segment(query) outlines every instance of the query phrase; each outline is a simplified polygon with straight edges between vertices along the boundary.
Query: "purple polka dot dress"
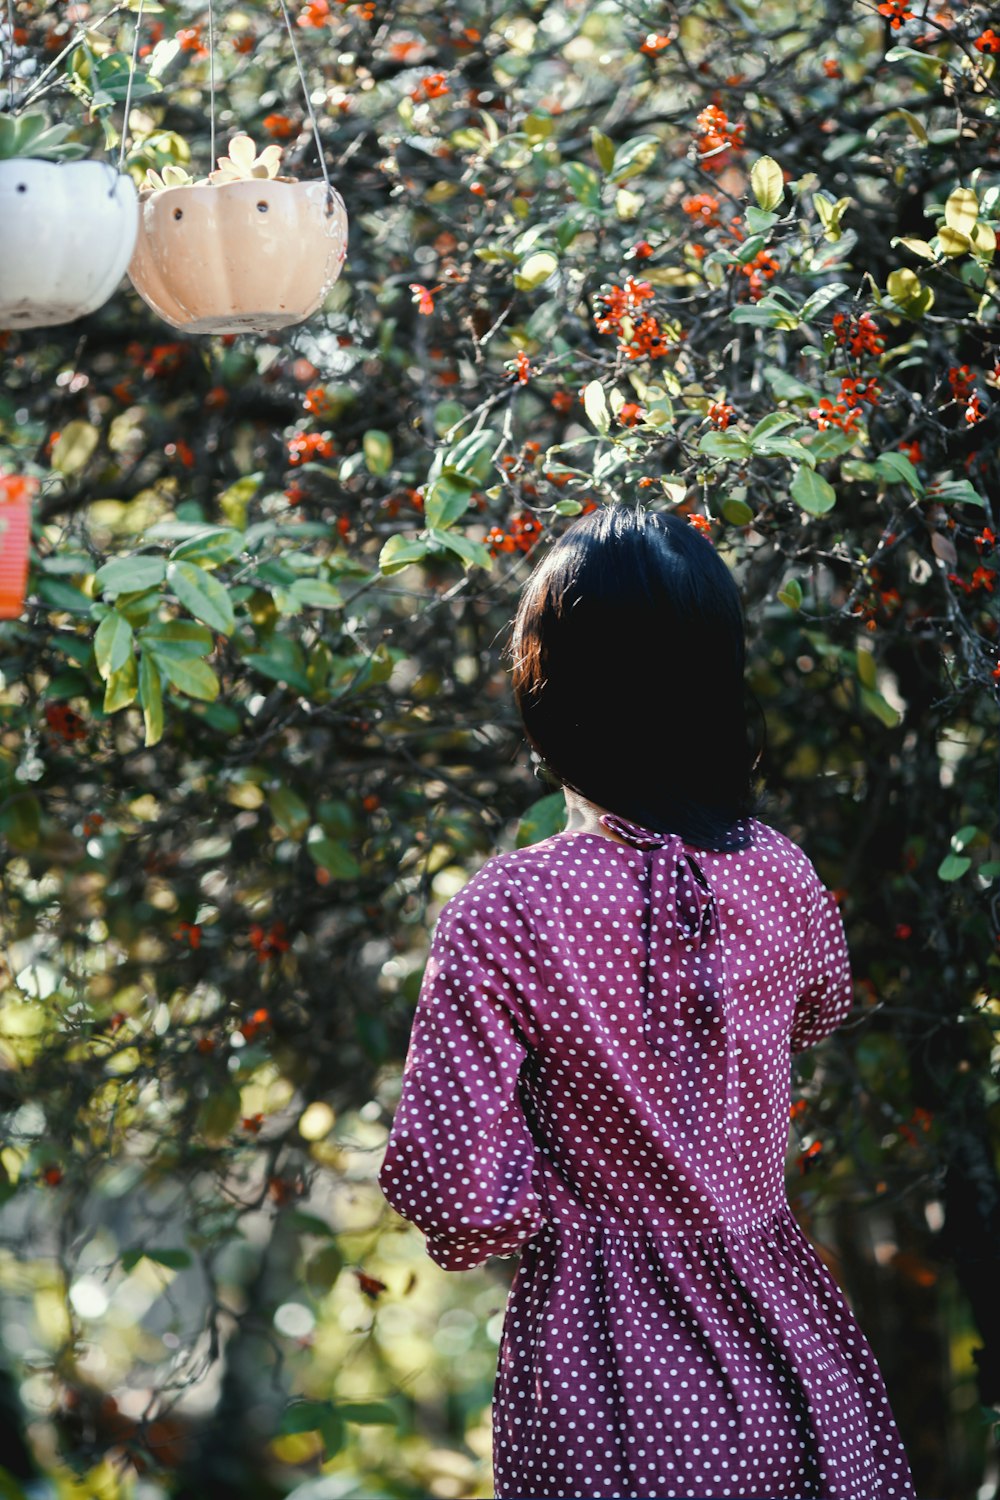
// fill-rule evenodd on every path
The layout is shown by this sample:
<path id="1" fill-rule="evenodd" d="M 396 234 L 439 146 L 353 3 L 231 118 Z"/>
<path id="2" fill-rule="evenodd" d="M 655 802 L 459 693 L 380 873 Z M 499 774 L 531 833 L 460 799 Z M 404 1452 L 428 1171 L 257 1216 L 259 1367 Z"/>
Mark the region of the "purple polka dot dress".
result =
<path id="1" fill-rule="evenodd" d="M 909 1469 L 876 1360 L 847 1303 L 791 1214 L 783 1178 L 789 1126 L 791 1054 L 817 1042 L 842 1023 L 852 1003 L 849 962 L 839 910 L 802 850 L 756 819 L 743 826 L 747 846 L 711 852 L 607 814 L 601 823 L 619 837 L 572 831 L 491 859 L 445 907 L 437 924 L 412 1030 L 400 1099 L 378 1181 L 390 1205 L 424 1232 L 429 1256 L 447 1271 L 477 1267 L 489 1257 L 522 1253 L 507 1301 L 493 1400 L 494 1484 L 498 1500 L 538 1497 L 765 1497 L 769 1500 L 916 1500 Z"/>

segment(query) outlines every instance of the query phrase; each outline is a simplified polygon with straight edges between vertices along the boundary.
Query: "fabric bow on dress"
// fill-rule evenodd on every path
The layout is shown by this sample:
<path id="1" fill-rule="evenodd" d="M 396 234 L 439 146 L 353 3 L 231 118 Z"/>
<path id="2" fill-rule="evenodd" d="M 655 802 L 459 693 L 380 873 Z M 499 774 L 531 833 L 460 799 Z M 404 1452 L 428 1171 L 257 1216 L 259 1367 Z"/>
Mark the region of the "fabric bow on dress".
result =
<path id="1" fill-rule="evenodd" d="M 648 1048 L 665 1057 L 674 1087 L 674 1102 L 679 1118 L 699 1134 L 719 1120 L 734 1144 L 740 1136 L 739 1085 L 739 1054 L 730 1022 L 732 1004 L 717 902 L 709 881 L 679 835 L 650 830 L 613 814 L 604 814 L 599 821 L 643 854 L 642 882 L 645 890 L 643 990 L 643 1031 Z"/>

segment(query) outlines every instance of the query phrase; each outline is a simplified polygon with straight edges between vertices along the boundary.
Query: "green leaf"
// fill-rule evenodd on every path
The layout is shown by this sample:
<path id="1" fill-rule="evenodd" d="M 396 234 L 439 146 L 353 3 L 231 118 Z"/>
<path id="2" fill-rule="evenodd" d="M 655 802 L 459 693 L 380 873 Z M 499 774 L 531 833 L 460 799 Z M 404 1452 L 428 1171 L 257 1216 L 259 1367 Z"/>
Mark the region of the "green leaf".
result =
<path id="1" fill-rule="evenodd" d="M 166 560 L 161 556 L 150 554 L 135 554 L 128 557 L 120 557 L 109 560 L 96 571 L 95 580 L 105 593 L 132 592 L 157 586 L 163 581 L 166 571 Z"/>
<path id="2" fill-rule="evenodd" d="M 308 832 L 306 845 L 308 853 L 317 866 L 325 868 L 333 879 L 354 880 L 361 876 L 361 867 L 345 842 L 329 837 L 320 825 L 314 825 Z"/>
<path id="3" fill-rule="evenodd" d="M 281 1418 L 278 1430 L 281 1435 L 292 1435 L 321 1430 L 324 1422 L 334 1409 L 330 1402 L 314 1401 L 298 1401 L 286 1409 Z"/>
<path id="4" fill-rule="evenodd" d="M 558 267 L 558 259 L 552 251 L 540 250 L 528 256 L 514 273 L 514 284 L 517 289 L 523 291 L 532 291 L 543 285 Z"/>
<path id="5" fill-rule="evenodd" d="M 751 170 L 750 176 L 751 186 L 759 206 L 762 210 L 769 211 L 776 209 L 782 202 L 784 195 L 784 179 L 782 170 L 777 162 L 769 156 L 765 155 L 757 159 Z"/>
<path id="6" fill-rule="evenodd" d="M 305 1278 L 308 1289 L 313 1296 L 321 1297 L 327 1294 L 338 1280 L 344 1265 L 344 1256 L 337 1243 L 331 1243 L 317 1250 L 307 1261 L 305 1269 Z"/>
<path id="7" fill-rule="evenodd" d="M 950 848 L 953 853 L 960 853 L 979 835 L 979 829 L 977 825 L 964 825 L 952 835 L 950 842 Z"/>
<path id="8" fill-rule="evenodd" d="M 875 469 L 878 475 L 889 483 L 904 483 L 916 497 L 924 494 L 924 487 L 912 462 L 901 452 L 891 450 L 878 456 L 875 462 Z"/>
<path id="9" fill-rule="evenodd" d="M 218 678 L 206 661 L 200 658 L 177 658 L 169 656 L 162 656 L 153 649 L 160 670 L 174 688 L 188 696 L 212 703 L 218 696 L 220 687 Z"/>
<path id="10" fill-rule="evenodd" d="M 629 140 L 616 150 L 613 167 L 609 173 L 610 180 L 615 183 L 619 183 L 644 173 L 651 167 L 659 150 L 660 142 L 658 138 L 650 135 L 642 135 Z"/>
<path id="11" fill-rule="evenodd" d="M 286 786 L 282 785 L 268 790 L 266 800 L 274 821 L 281 832 L 292 839 L 298 840 L 304 836 L 310 824 L 311 816 L 308 806 L 298 794 Z"/>
<path id="12" fill-rule="evenodd" d="M 95 658 L 99 674 L 106 681 L 115 672 L 122 668 L 132 653 L 133 643 L 133 631 L 128 619 L 112 608 L 100 623 L 94 637 Z"/>
<path id="13" fill-rule="evenodd" d="M 936 501 L 971 504 L 986 508 L 986 502 L 968 479 L 962 479 L 935 483 L 928 492 L 928 497 Z"/>
<path id="14" fill-rule="evenodd" d="M 800 418 L 798 412 L 772 411 L 758 421 L 749 434 L 749 440 L 751 444 L 768 434 L 798 422 Z"/>
<path id="15" fill-rule="evenodd" d="M 606 173 L 610 173 L 614 165 L 616 150 L 613 141 L 596 127 L 592 126 L 590 130 L 591 141 L 595 154 L 602 169 Z"/>
<path id="16" fill-rule="evenodd" d="M 757 234 L 749 237 L 742 242 L 736 252 L 736 261 L 740 264 L 746 264 L 753 260 L 765 244 L 764 235 Z"/>
<path id="17" fill-rule="evenodd" d="M 86 467 L 98 446 L 99 436 L 98 430 L 89 423 L 81 420 L 75 420 L 68 423 L 61 431 L 52 451 L 51 464 L 54 469 L 66 476 L 78 474 Z"/>
<path id="18" fill-rule="evenodd" d="M 428 548 L 426 540 L 419 538 L 409 538 L 398 532 L 389 538 L 383 546 L 379 556 L 379 570 L 386 575 L 391 575 L 401 571 L 406 567 L 426 559 Z"/>
<path id="19" fill-rule="evenodd" d="M 397 1424 L 397 1414 L 388 1403 L 377 1401 L 348 1401 L 339 1403 L 338 1410 L 346 1421 L 362 1424 Z"/>
<path id="20" fill-rule="evenodd" d="M 522 848 L 536 843 L 564 830 L 566 821 L 566 805 L 564 793 L 560 790 L 536 801 L 523 815 L 518 826 L 516 838 L 516 847 Z"/>
<path id="21" fill-rule="evenodd" d="M 468 508 L 471 496 L 471 490 L 465 479 L 442 475 L 429 486 L 425 495 L 424 516 L 429 528 L 445 528 L 461 517 Z"/>
<path id="22" fill-rule="evenodd" d="M 749 231 L 753 234 L 766 236 L 770 230 L 779 221 L 779 215 L 750 205 L 746 208 L 745 217 Z"/>
<path id="23" fill-rule="evenodd" d="M 139 660 L 139 696 L 143 707 L 145 734 L 145 745 L 149 747 L 159 742 L 162 737 L 164 724 L 161 677 L 159 669 L 150 651 L 142 651 Z"/>
<path id="24" fill-rule="evenodd" d="M 715 457 L 745 460 L 750 454 L 750 444 L 747 435 L 737 432 L 710 430 L 701 435 L 698 447 L 699 452 Z"/>
<path id="25" fill-rule="evenodd" d="M 753 445 L 754 456 L 765 457 L 784 456 L 813 467 L 816 463 L 813 455 L 799 440 L 780 434 L 773 436 L 766 436 Z"/>
<path id="26" fill-rule="evenodd" d="M 41 837 L 41 808 L 38 799 L 24 790 L 8 793 L 0 801 L 0 829 L 9 847 L 19 851 L 27 851 L 37 847 Z"/>
<path id="27" fill-rule="evenodd" d="M 836 493 L 830 483 L 811 468 L 803 467 L 797 470 L 791 484 L 790 491 L 792 497 L 803 510 L 812 515 L 821 515 L 832 509 L 836 502 Z"/>
<path id="28" fill-rule="evenodd" d="M 79 614 L 90 614 L 93 602 L 90 597 L 74 586 L 58 578 L 40 578 L 36 586 L 36 591 L 40 599 L 51 608 Z"/>
<path id="29" fill-rule="evenodd" d="M 196 617 L 215 630 L 227 636 L 236 628 L 232 604 L 226 589 L 217 579 L 196 564 L 184 561 L 172 561 L 167 566 L 166 581 L 180 602 Z"/>
<path id="30" fill-rule="evenodd" d="M 430 540 L 452 552 L 461 559 L 465 567 L 480 566 L 488 570 L 492 568 L 494 558 L 485 544 L 473 540 L 462 533 L 453 531 L 438 532 L 432 528 L 430 532 Z"/>
<path id="31" fill-rule="evenodd" d="M 243 550 L 245 539 L 243 531 L 234 527 L 218 527 L 212 526 L 203 528 L 199 535 L 181 541 L 170 552 L 170 559 L 197 561 L 204 563 L 218 563 L 226 561 L 237 555 Z"/>
<path id="32" fill-rule="evenodd" d="M 724 519 L 730 524 L 741 527 L 751 524 L 754 518 L 754 513 L 751 507 L 743 500 L 733 497 L 729 497 L 722 503 L 721 512 Z"/>
<path id="33" fill-rule="evenodd" d="M 339 608 L 343 606 L 343 597 L 340 591 L 331 583 L 321 579 L 311 578 L 301 578 L 290 585 L 289 593 L 298 603 L 304 606 L 325 609 Z"/>
<path id="34" fill-rule="evenodd" d="M 799 312 L 803 322 L 808 322 L 822 311 L 831 303 L 835 301 L 850 290 L 846 283 L 834 282 L 820 288 L 809 296 Z"/>
<path id="35" fill-rule="evenodd" d="M 922 144 L 928 144 L 928 133 L 923 123 L 912 111 L 899 107 L 889 111 L 873 124 L 868 134 L 875 139 L 883 125 L 896 118 L 903 119 L 916 139 Z"/>
<path id="36" fill-rule="evenodd" d="M 158 657 L 171 657 L 175 659 L 186 659 L 206 656 L 213 648 L 214 640 L 210 631 L 193 621 L 181 620 L 172 620 L 152 624 L 140 630 L 138 636 L 140 644 L 156 652 Z"/>
<path id="37" fill-rule="evenodd" d="M 191 1253 L 184 1248 L 134 1248 L 124 1253 L 121 1258 L 122 1267 L 127 1272 L 131 1271 L 143 1258 L 152 1262 L 174 1270 L 180 1270 L 190 1267 L 193 1262 Z"/>
<path id="38" fill-rule="evenodd" d="M 800 582 L 795 578 L 787 580 L 777 596 L 789 609 L 796 611 L 802 606 L 803 592 Z"/>
<path id="39" fill-rule="evenodd" d="M 123 665 L 116 671 L 110 674 L 106 680 L 106 687 L 103 705 L 104 712 L 109 714 L 116 712 L 134 701 L 138 692 L 138 664 L 134 654 L 129 654 Z"/>
<path id="40" fill-rule="evenodd" d="M 899 712 L 891 706 L 882 695 L 870 688 L 861 685 L 859 692 L 861 704 L 881 722 L 886 728 L 893 728 L 900 722 Z"/>
<path id="41" fill-rule="evenodd" d="M 938 878 L 946 882 L 952 882 L 960 878 L 971 868 L 972 861 L 969 856 L 960 854 L 950 853 L 941 861 L 937 871 Z"/>
<path id="42" fill-rule="evenodd" d="M 606 394 L 600 380 L 591 380 L 584 389 L 584 407 L 589 420 L 600 434 L 606 435 L 610 429 L 611 417 L 608 407 Z"/>
<path id="43" fill-rule="evenodd" d="M 579 162 L 573 161 L 564 164 L 561 168 L 575 198 L 587 207 L 594 209 L 599 208 L 601 197 L 601 184 L 599 176 L 591 167 Z"/>
<path id="44" fill-rule="evenodd" d="M 443 474 L 450 476 L 462 476 L 471 489 L 486 484 L 493 474 L 493 455 L 497 448 L 499 440 L 497 430 L 490 428 L 484 428 L 463 438 L 445 453 L 443 459 Z"/>

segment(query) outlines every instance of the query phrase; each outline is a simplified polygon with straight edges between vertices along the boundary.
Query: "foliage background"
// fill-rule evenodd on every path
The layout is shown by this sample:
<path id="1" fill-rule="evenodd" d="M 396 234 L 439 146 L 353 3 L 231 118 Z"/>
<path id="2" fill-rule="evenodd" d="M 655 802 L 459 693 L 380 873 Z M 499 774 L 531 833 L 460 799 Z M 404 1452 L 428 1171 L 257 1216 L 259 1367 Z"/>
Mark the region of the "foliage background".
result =
<path id="1" fill-rule="evenodd" d="M 129 287 L 79 325 L 3 336 L 0 473 L 38 480 L 30 594 L 21 619 L 1 623 L 0 829 L 5 841 L 0 989 L 2 1422 L 6 1494 L 202 1497 L 489 1496 L 489 1399 L 510 1265 L 448 1278 L 382 1202 L 373 1182 L 395 1097 L 430 924 L 441 904 L 493 850 L 558 828 L 558 797 L 533 777 L 509 698 L 499 646 L 532 555 L 581 508 L 638 501 L 688 512 L 730 560 L 747 598 L 753 688 L 768 717 L 765 817 L 801 841 L 841 897 L 856 967 L 856 1014 L 839 1035 L 797 1064 L 788 1182 L 801 1221 L 847 1289 L 880 1359 L 922 1496 L 964 1500 L 998 1493 L 993 1431 L 1000 1394 L 996 899 L 998 344 L 995 14 L 978 4 L 600 3 L 312 3 L 290 9 L 328 164 L 352 217 L 348 263 L 321 316 L 279 338 L 188 338 L 158 322 Z M 138 7 L 13 3 L 14 105 L 38 98 L 96 151 L 116 151 Z M 208 171 L 209 16 L 202 5 L 147 5 L 142 19 L 126 167 Z M 285 170 L 313 176 L 316 157 L 280 6 L 218 7 L 216 61 L 219 142 L 238 128 L 285 145 Z"/>

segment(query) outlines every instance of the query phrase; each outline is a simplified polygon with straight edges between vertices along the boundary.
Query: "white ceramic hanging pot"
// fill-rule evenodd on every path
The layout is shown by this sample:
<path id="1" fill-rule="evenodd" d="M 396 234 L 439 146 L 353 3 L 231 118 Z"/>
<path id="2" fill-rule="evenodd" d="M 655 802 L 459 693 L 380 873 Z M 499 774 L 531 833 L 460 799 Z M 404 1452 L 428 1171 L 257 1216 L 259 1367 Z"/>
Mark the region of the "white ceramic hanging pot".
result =
<path id="1" fill-rule="evenodd" d="M 347 213 L 341 195 L 322 181 L 299 182 L 279 177 L 159 188 L 141 195 L 139 232 L 129 274 L 136 289 L 152 309 L 169 324 L 188 333 L 272 332 L 302 321 L 319 308 L 343 267 L 347 243 Z"/>
<path id="2" fill-rule="evenodd" d="M 137 233 L 138 203 L 134 182 L 106 163 L 94 160 L 59 162 L 17 157 L 0 161 L 0 329 L 19 329 L 64 324 L 94 311 L 111 297 L 128 266 Z"/>

